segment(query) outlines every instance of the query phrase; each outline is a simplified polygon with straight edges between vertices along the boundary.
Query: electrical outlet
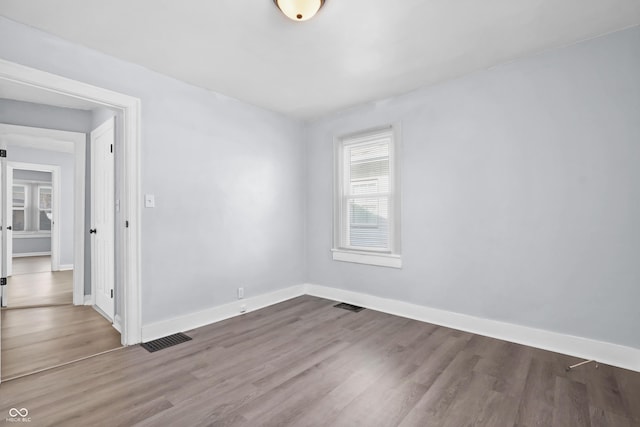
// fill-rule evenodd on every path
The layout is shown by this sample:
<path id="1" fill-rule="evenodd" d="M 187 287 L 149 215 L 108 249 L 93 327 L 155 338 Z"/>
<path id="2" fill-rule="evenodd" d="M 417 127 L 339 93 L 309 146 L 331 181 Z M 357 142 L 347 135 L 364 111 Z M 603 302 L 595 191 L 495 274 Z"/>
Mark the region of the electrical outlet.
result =
<path id="1" fill-rule="evenodd" d="M 240 306 L 240 313 L 245 313 L 246 311 L 246 304 L 245 306 L 244 304 Z"/>
<path id="2" fill-rule="evenodd" d="M 243 287 L 239 287 L 237 290 L 237 295 L 238 299 L 243 299 L 244 297 L 244 289 Z"/>

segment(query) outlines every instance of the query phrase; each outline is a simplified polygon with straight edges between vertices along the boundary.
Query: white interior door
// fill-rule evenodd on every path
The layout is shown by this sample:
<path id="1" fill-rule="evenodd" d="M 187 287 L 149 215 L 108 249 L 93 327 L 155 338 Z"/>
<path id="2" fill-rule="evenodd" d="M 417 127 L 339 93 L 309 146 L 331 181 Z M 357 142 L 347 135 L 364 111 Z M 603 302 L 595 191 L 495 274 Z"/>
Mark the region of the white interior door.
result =
<path id="1" fill-rule="evenodd" d="M 5 208 L 5 212 L 4 216 L 6 224 L 5 230 L 6 238 L 6 244 L 4 245 L 5 251 L 3 252 L 5 261 L 5 268 L 3 277 L 8 277 L 12 276 L 12 255 L 13 251 L 12 247 L 13 239 L 13 168 L 7 164 L 6 157 L 4 160 L 3 171 L 6 171 L 3 182 L 5 183 L 6 193 L 6 197 L 3 201 L 3 205 Z"/>
<path id="2" fill-rule="evenodd" d="M 8 213 L 8 207 L 10 199 L 9 193 L 10 193 L 7 183 L 8 171 L 6 157 L 6 151 L 3 147 L 2 151 L 4 156 L 0 157 L 0 205 L 3 207 L 0 210 L 1 233 L 0 252 L 0 261 L 1 259 L 0 274 L 2 281 L 0 287 L 0 305 L 6 308 L 8 303 L 7 286 L 7 268 L 8 246 L 10 242 L 10 232 L 8 229 L 10 225 Z"/>
<path id="3" fill-rule="evenodd" d="M 6 157 L 0 157 L 0 231 L 0 275 L 2 278 L 2 285 L 0 285 L 0 307 L 6 307 L 6 281 L 4 252 L 5 241 L 4 220 L 5 214 L 3 214 L 4 208 L 6 205 L 6 197 L 5 193 L 7 193 L 5 187 L 6 161 Z M 2 355 L 1 346 L 2 317 L 0 314 L 0 383 L 2 377 L 1 368 L 2 364 L 1 359 L 1 353 Z"/>
<path id="4" fill-rule="evenodd" d="M 112 118 L 91 132 L 91 272 L 92 288 L 95 304 L 103 313 L 113 321 L 114 315 L 115 240 L 114 169 L 114 158 L 113 149 L 115 141 L 114 119 Z"/>

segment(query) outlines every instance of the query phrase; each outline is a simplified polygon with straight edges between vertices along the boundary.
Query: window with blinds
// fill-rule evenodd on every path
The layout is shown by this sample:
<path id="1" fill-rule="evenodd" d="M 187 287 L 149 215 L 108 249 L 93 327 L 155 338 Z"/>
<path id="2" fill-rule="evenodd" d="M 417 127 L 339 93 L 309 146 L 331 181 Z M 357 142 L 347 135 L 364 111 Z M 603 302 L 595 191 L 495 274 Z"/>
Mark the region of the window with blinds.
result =
<path id="1" fill-rule="evenodd" d="M 398 253 L 397 238 L 397 200 L 394 135 L 392 128 L 348 137 L 338 140 L 336 150 L 337 194 L 335 218 L 335 236 L 334 251 L 345 250 L 376 253 L 380 255 Z"/>
<path id="2" fill-rule="evenodd" d="M 49 185 L 44 185 L 32 182 L 23 182 L 13 186 L 12 208 L 13 210 L 13 229 L 16 234 L 21 232 L 36 233 L 40 232 L 47 233 L 51 232 L 52 208 L 52 187 Z"/>
<path id="3" fill-rule="evenodd" d="M 23 231 L 26 229 L 25 225 L 26 221 L 26 217 L 25 213 L 26 209 L 26 194 L 27 190 L 25 185 L 13 185 L 13 216 L 12 223 L 14 231 Z"/>

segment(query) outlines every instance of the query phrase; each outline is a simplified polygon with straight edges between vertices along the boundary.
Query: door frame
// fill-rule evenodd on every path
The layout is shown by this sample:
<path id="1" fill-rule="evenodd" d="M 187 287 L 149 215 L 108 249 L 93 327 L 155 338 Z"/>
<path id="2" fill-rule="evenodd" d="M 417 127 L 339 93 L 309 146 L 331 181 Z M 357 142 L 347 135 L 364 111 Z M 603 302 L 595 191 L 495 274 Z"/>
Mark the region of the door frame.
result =
<path id="1" fill-rule="evenodd" d="M 60 231 L 59 227 L 61 219 L 60 215 L 61 191 L 61 170 L 60 166 L 22 162 L 18 162 L 7 160 L 7 174 L 12 176 L 14 169 L 47 172 L 51 172 L 52 202 L 53 206 L 52 211 L 53 223 L 52 223 L 50 236 L 51 242 L 51 271 L 60 271 L 60 252 L 61 248 Z M 74 232 L 74 266 L 78 261 L 75 257 L 75 247 L 78 241 L 78 237 Z M 6 262 L 12 262 L 13 253 L 5 255 Z M 74 230 L 77 213 L 78 215 L 77 206 L 74 206 Z M 74 302 L 76 295 L 76 278 L 74 275 L 74 285 L 73 289 L 74 295 Z M 78 183 L 74 182 L 74 198 L 76 193 Z M 12 208 L 6 205 L 5 210 L 8 215 Z M 4 182 L 3 185 L 7 185 L 7 191 L 10 191 L 9 182 Z M 12 271 L 8 269 L 7 275 L 10 276 Z M 15 237 L 15 230 L 12 230 L 12 237 Z M 12 155 L 9 152 L 8 156 Z M 12 182 L 15 182 L 12 177 Z"/>
<path id="2" fill-rule="evenodd" d="M 115 256 L 121 262 L 122 274 L 115 277 L 122 280 L 117 288 L 121 290 L 119 316 L 120 314 L 122 345 L 132 345 L 141 342 L 141 248 L 140 244 L 141 236 L 140 146 L 141 138 L 140 128 L 141 116 L 141 103 L 140 99 L 36 69 L 0 59 L 0 78 L 5 80 L 50 92 L 61 94 L 86 101 L 115 110 L 122 118 L 115 138 L 123 143 L 119 148 L 116 173 L 116 184 L 120 191 L 120 210 L 117 214 L 121 219 L 116 233 L 120 238 L 122 251 Z"/>

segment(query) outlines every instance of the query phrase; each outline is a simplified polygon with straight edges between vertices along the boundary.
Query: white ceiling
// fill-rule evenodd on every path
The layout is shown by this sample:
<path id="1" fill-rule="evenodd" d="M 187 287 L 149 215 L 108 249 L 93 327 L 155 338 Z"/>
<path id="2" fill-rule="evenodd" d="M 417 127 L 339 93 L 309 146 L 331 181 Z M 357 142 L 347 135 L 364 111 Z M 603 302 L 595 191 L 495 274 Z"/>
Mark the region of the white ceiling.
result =
<path id="1" fill-rule="evenodd" d="M 323 9 L 309 22 L 293 22 L 284 17 L 271 0 L 99 0 L 0 0 L 0 14 L 70 40 L 199 86 L 292 116 L 306 119 L 364 102 L 387 97 L 485 68 L 536 52 L 590 38 L 640 23 L 640 0 L 327 0 Z"/>

